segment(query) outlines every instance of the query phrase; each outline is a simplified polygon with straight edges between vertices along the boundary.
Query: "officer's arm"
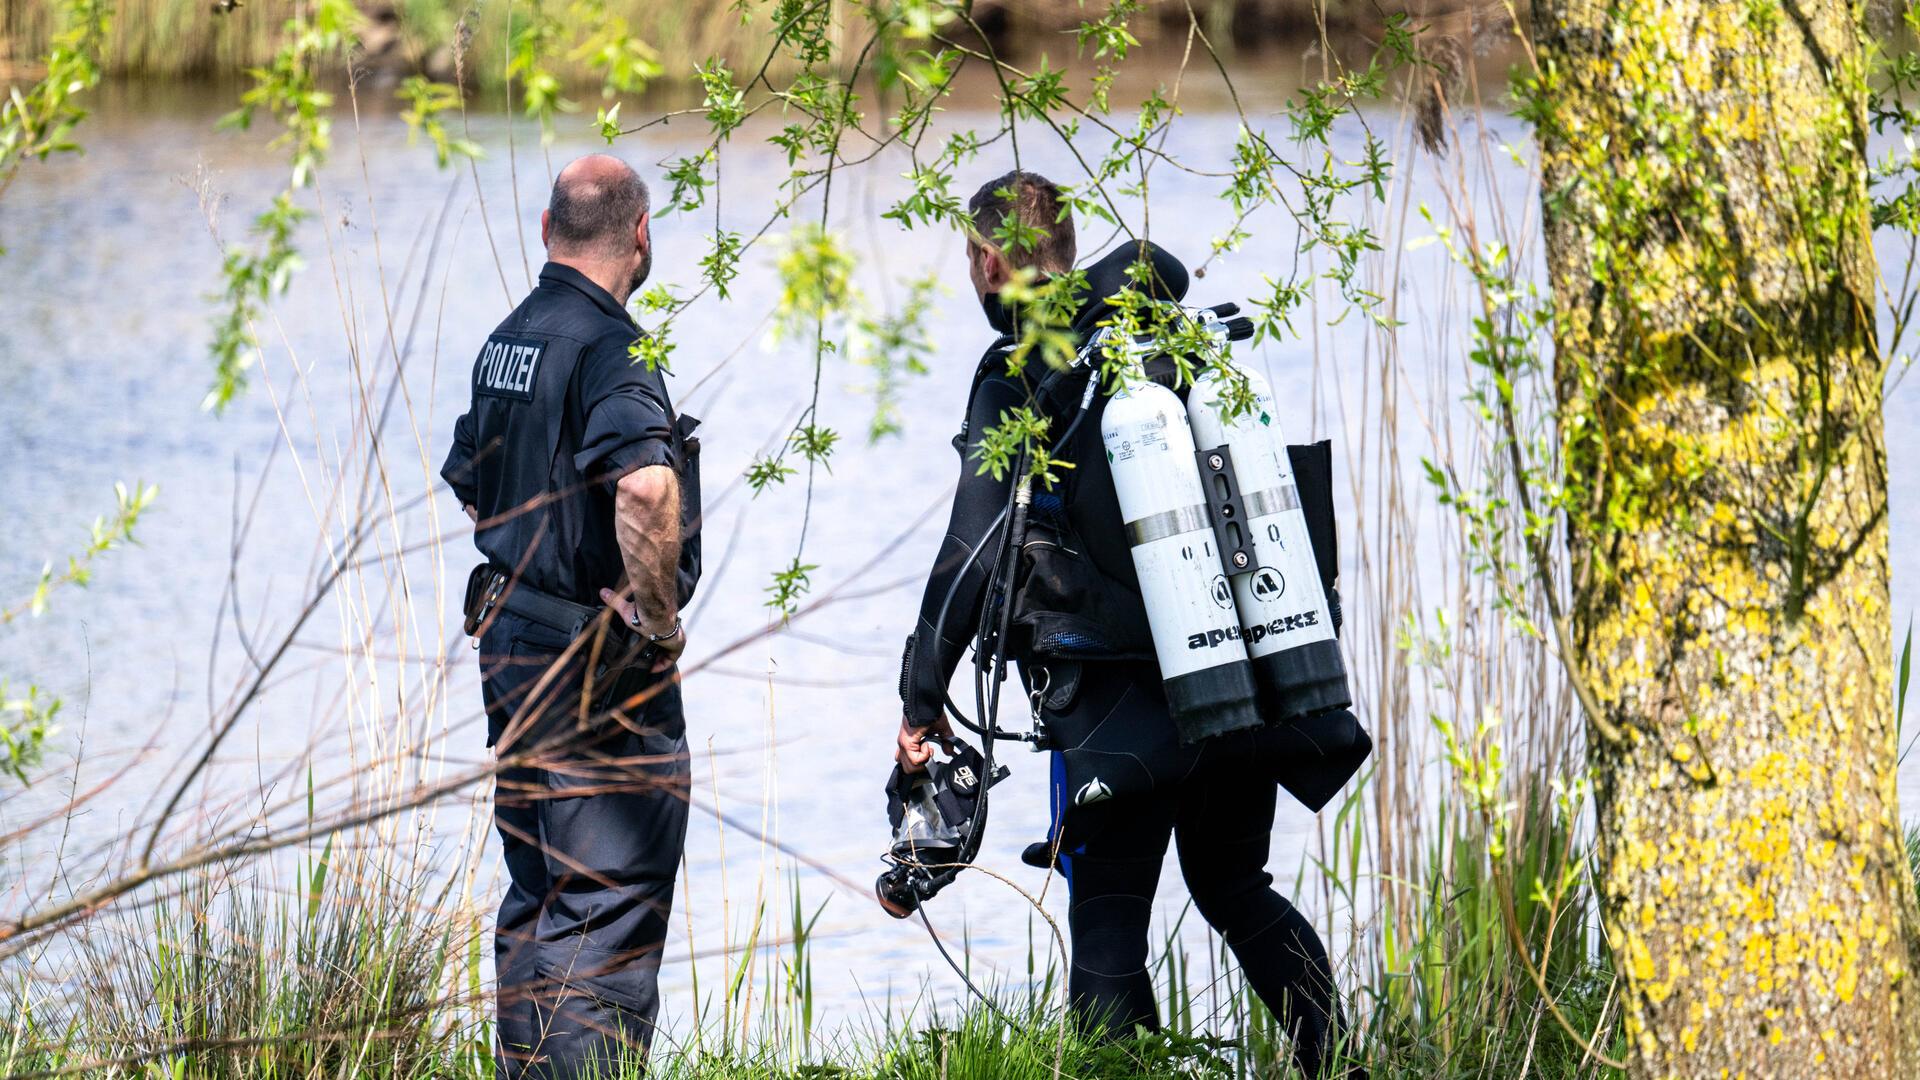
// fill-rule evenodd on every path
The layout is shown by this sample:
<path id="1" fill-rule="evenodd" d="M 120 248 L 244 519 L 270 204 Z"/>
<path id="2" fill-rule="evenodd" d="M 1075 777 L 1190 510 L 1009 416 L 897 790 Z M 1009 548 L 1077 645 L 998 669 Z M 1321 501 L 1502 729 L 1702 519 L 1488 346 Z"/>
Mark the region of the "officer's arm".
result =
<path id="1" fill-rule="evenodd" d="M 452 442 L 440 473 L 459 500 L 468 516 L 477 521 L 477 487 L 475 482 L 476 446 L 473 416 L 471 411 L 459 417 L 455 424 Z"/>
<path id="2" fill-rule="evenodd" d="M 640 619 L 640 632 L 653 636 L 669 633 L 678 617 L 676 574 L 681 546 L 681 522 L 679 480 L 669 465 L 648 465 L 624 474 L 615 487 L 615 530 L 627 577 L 630 596 Z"/>
<path id="3" fill-rule="evenodd" d="M 671 632 L 678 614 L 676 573 L 681 544 L 680 484 L 673 467 L 671 413 L 660 374 L 629 358 L 630 328 L 605 334 L 583 355 L 579 393 L 587 414 L 574 464 L 585 475 L 603 477 L 613 486 L 616 536 L 625 572 L 624 597 L 606 589 L 601 597 L 627 617 L 637 616 L 639 630 L 651 636 Z M 685 643 L 684 634 L 660 643 L 659 669 L 671 664 Z"/>

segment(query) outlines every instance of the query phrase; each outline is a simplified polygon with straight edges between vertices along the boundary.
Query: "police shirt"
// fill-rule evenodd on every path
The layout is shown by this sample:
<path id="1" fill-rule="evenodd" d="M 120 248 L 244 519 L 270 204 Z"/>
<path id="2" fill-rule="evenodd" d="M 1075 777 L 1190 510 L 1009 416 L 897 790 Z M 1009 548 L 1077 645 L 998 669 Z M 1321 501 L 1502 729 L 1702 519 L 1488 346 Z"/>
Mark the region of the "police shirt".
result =
<path id="1" fill-rule="evenodd" d="M 625 577 L 614 529 L 614 482 L 640 467 L 674 464 L 674 415 L 662 375 L 631 358 L 630 347 L 643 332 L 611 294 L 571 267 L 549 262 L 542 268 L 538 286 L 485 341 L 471 370 L 471 407 L 456 423 L 452 446 L 440 473 L 461 501 L 477 509 L 476 545 L 492 564 L 515 571 L 527 585 L 577 603 L 597 605 L 600 588 L 617 586 Z"/>

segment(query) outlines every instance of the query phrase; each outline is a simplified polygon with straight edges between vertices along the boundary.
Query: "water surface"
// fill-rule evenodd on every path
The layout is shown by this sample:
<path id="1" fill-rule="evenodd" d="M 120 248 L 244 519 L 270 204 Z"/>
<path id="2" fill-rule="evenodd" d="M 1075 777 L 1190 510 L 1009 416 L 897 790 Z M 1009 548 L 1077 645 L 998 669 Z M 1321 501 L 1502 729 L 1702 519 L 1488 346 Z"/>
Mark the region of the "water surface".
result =
<path id="1" fill-rule="evenodd" d="M 475 349 L 538 272 L 537 214 L 552 168 L 599 146 L 576 118 L 544 149 L 531 128 L 476 115 L 472 134 L 488 151 L 475 170 L 440 170 L 388 110 L 343 118 L 301 241 L 306 267 L 261 327 L 268 346 L 252 390 L 221 418 L 199 408 L 211 375 L 205 352 L 220 259 L 205 209 L 227 243 L 245 242 L 247 219 L 283 182 L 281 160 L 260 134 L 214 134 L 212 124 L 229 99 L 213 92 L 121 87 L 83 130 L 87 154 L 26 168 L 0 207 L 0 522 L 0 596 L 24 595 L 43 561 L 77 548 L 118 480 L 158 482 L 162 492 L 136 547 L 103 560 L 90 588 L 58 593 L 51 614 L 0 635 L 0 675 L 36 681 L 69 699 L 53 760 L 81 757 L 80 788 L 126 765 L 128 776 L 59 834 L 38 833 L 12 856 L 23 881 L 42 879 L 58 851 L 87 852 L 121 838 L 248 668 L 248 655 L 299 607 L 305 582 L 338 540 L 339 494 L 314 480 L 356 446 L 357 379 L 405 354 L 404 385 L 382 437 L 388 492 L 403 509 L 371 545 L 388 559 L 378 577 L 413 597 L 398 620 L 384 603 L 323 604 L 189 803 L 214 821 L 242 821 L 249 805 L 298 796 L 303 777 L 280 772 L 313 744 L 324 767 L 437 738 L 436 768 L 482 760 L 478 682 L 453 609 L 473 553 L 456 506 L 435 479 Z M 852 596 L 717 661 L 686 688 L 698 800 L 805 856 L 801 861 L 697 811 L 669 953 L 666 1000 L 685 1017 L 692 956 L 744 941 L 763 897 L 781 927 L 791 881 L 820 915 L 812 964 L 829 1026 L 931 990 L 943 1002 L 959 992 L 916 924 L 890 921 L 863 895 L 886 841 L 881 792 L 897 716 L 896 666 L 960 465 L 951 447 L 973 363 L 991 335 L 966 289 L 960 244 L 947 234 L 906 231 L 877 215 L 904 191 L 905 157 L 892 154 L 836 178 L 830 222 L 861 258 L 858 286 L 878 308 L 901 304 L 909 280 L 933 272 L 952 286 L 931 317 L 932 372 L 901 387 L 902 434 L 869 444 L 872 371 L 830 358 L 820 378 L 821 420 L 845 433 L 830 470 L 815 477 L 804 554 L 819 593 Z M 754 500 L 736 481 L 751 458 L 774 444 L 815 391 L 810 344 L 772 335 L 773 249 L 749 255 L 728 304 L 707 296 L 679 322 L 671 389 L 704 423 L 708 577 L 691 617 L 691 658 L 766 629 L 769 576 L 796 555 L 808 485 L 798 481 Z M 1411 407 L 1456 417 L 1462 333 L 1457 282 L 1438 247 L 1400 248 L 1428 230 L 1407 208 L 1440 200 L 1431 159 L 1413 157 L 1388 207 L 1370 212 L 1387 237 L 1402 332 L 1391 360 Z M 1345 470 L 1361 471 L 1381 433 L 1369 386 L 1384 361 L 1363 320 L 1320 312 L 1299 339 L 1252 352 L 1297 414 L 1284 418 L 1292 438 L 1333 437 Z M 976 873 L 938 899 L 936 923 L 969 941 L 979 970 L 1019 979 L 1045 929 L 1006 885 Z M 1888 400 L 1895 604 L 1902 625 L 1916 603 L 1920 404 L 1905 385 Z M 1231 222 L 1218 179 L 1162 167 L 1153 173 L 1150 236 L 1193 262 Z M 1010 749 L 1015 777 L 1000 789 L 984 859 L 1036 894 L 1046 881 L 1016 856 L 1045 830 L 1044 760 Z M 1251 221 L 1257 239 L 1196 283 L 1193 300 L 1245 299 L 1298 258 L 1293 224 L 1268 211 Z M 720 221 L 748 235 L 764 226 L 788 164 L 775 150 L 744 136 L 725 155 Z M 1224 168 L 1241 120 L 1221 94 L 1196 88 L 1166 149 L 1205 168 Z M 1271 863 L 1285 890 L 1306 871 L 1305 907 L 1330 915 L 1307 858 L 1321 850 L 1314 816 L 1284 801 Z M 658 220 L 656 277 L 687 284 L 713 223 L 710 211 Z M 706 129 L 690 117 L 623 140 L 616 150 L 648 168 L 702 147 Z M 1532 197 L 1521 170 L 1504 164 L 1479 182 L 1479 198 L 1519 215 Z M 1279 87 L 1249 66 L 1241 87 L 1248 112 L 1281 133 Z M 1065 178 L 1077 167 L 1056 141 L 1022 127 L 1023 162 Z M 401 634 L 409 659 L 382 653 L 345 688 L 340 651 L 347 642 L 390 642 Z M 455 799 L 430 824 L 451 854 L 484 805 Z M 56 781 L 0 806 L 10 828 L 68 790 Z M 1382 745 L 1423 736 L 1424 718 L 1367 716 Z M 964 189 L 1006 168 L 1008 149 L 994 146 L 960 172 Z M 994 116 L 962 98 L 941 124 L 991 129 Z M 1377 109 L 1368 122 L 1403 149 L 1407 125 L 1396 109 Z M 1158 909 L 1170 925 L 1186 900 L 1170 864 Z M 483 905 L 498 891 L 490 849 L 471 888 Z M 1349 120 L 1335 135 L 1342 155 L 1358 156 L 1360 128 Z M 1082 254 L 1095 255 L 1112 237 L 1083 223 Z M 421 706 L 445 655 L 445 700 Z M 1508 119 L 1492 118 L 1494 141 L 1525 138 Z M 1407 423 L 1408 462 L 1417 461 L 1422 425 Z M 1196 953 L 1207 945 L 1190 917 L 1181 936 Z M 1055 883 L 1044 904 L 1063 920 L 1063 890 Z M 1431 530 L 1430 500 L 1414 513 Z"/>

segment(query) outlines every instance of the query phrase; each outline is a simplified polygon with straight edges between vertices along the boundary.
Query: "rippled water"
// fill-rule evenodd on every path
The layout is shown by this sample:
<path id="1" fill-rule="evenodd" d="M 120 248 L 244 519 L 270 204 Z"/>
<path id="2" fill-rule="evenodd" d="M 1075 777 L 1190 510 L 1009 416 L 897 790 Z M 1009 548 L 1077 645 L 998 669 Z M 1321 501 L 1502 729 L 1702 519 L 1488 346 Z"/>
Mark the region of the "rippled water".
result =
<path id="1" fill-rule="evenodd" d="M 198 192 L 219 192 L 218 229 L 233 242 L 283 177 L 262 136 L 212 133 L 223 99 L 213 94 L 120 87 L 83 130 L 87 154 L 25 169 L 0 207 L 0 587 L 1 596 L 24 595 L 43 561 L 76 548 L 117 480 L 158 482 L 162 492 L 136 548 L 109 556 L 89 589 L 58 594 L 48 617 L 0 632 L 0 676 L 33 678 L 69 699 L 55 761 L 84 750 L 80 787 L 129 765 L 128 778 L 73 822 L 69 853 L 120 838 L 245 668 L 246 653 L 296 609 L 335 495 L 311 479 L 354 442 L 355 363 L 389 370 L 388 307 L 407 355 L 406 392 L 384 434 L 393 500 L 410 506 L 375 546 L 399 550 L 418 609 L 416 655 L 450 645 L 446 747 L 453 765 L 480 760 L 479 693 L 451 597 L 474 558 L 455 505 L 434 480 L 476 346 L 538 271 L 537 215 L 551 169 L 596 146 L 577 121 L 544 152 L 524 125 L 511 155 L 503 119 L 475 119 L 474 135 L 488 150 L 474 177 L 438 169 L 392 114 L 341 120 L 294 292 L 273 304 L 265 370 L 227 416 L 202 413 L 210 304 L 219 262 Z M 833 220 L 863 260 L 858 284 L 877 305 L 899 304 L 906 280 L 936 270 L 953 286 L 933 316 L 934 370 L 902 388 L 903 435 L 867 444 L 871 372 L 833 359 L 822 376 L 822 419 L 848 436 L 816 487 L 805 552 L 819 592 L 854 594 L 778 636 L 746 643 L 689 683 L 686 695 L 699 799 L 805 855 L 796 880 L 810 907 L 822 902 L 813 967 L 830 1024 L 931 985 L 943 1000 L 957 991 L 916 924 L 887 920 L 864 894 L 886 839 L 880 792 L 898 712 L 895 671 L 959 465 L 950 446 L 973 362 L 990 336 L 967 290 L 958 242 L 877 217 L 902 188 L 905 159 L 891 156 L 835 179 Z M 692 658 L 765 628 L 764 586 L 796 551 L 805 485 L 750 500 L 734 478 L 789 425 L 814 388 L 809 348 L 771 337 L 772 255 L 763 247 L 747 258 L 730 304 L 707 297 L 681 322 L 672 388 L 682 408 L 704 419 L 709 574 L 692 618 Z M 195 798 L 226 821 L 241 820 L 249 803 L 296 796 L 304 780 L 275 771 L 318 742 L 323 766 L 367 753 L 380 725 L 433 672 L 433 661 L 388 662 L 353 695 L 341 692 L 342 641 L 392 634 L 328 603 L 309 626 Z M 685 1015 L 690 955 L 744 939 L 762 888 L 781 911 L 795 860 L 696 813 L 666 977 L 669 1008 Z M 1258 352 L 1283 400 L 1300 403 L 1289 434 L 1333 436 L 1352 465 L 1364 376 L 1381 363 L 1358 319 L 1301 326 L 1307 339 Z M 1456 399 L 1460 324 L 1438 248 L 1400 252 L 1394 235 L 1402 332 L 1395 361 L 1410 397 L 1443 414 Z M 979 968 L 1018 978 L 1040 929 L 1003 884 L 972 874 L 936 903 L 936 919 L 956 934 L 964 921 Z M 1904 386 L 1888 403 L 1896 605 L 1902 623 L 1915 606 L 1920 408 Z M 1165 169 L 1153 173 L 1151 236 L 1192 261 L 1230 221 L 1218 180 Z M 1043 761 L 1013 750 L 1014 778 L 1002 788 L 985 858 L 1036 892 L 1044 879 L 1015 858 L 1044 828 Z M 744 138 L 725 157 L 722 220 L 748 234 L 764 225 L 787 162 Z M 1292 225 L 1265 213 L 1248 250 L 1219 264 L 1192 294 L 1203 302 L 1245 297 L 1295 258 Z M 1224 166 L 1240 120 L 1223 99 L 1195 90 L 1167 149 L 1212 169 Z M 656 225 L 657 278 L 690 282 L 712 219 L 670 215 Z M 1290 802 L 1282 807 L 1272 865 L 1286 889 L 1314 848 L 1315 818 Z M 697 150 L 705 128 L 683 120 L 622 141 L 617 151 L 644 165 Z M 1248 108 L 1278 128 L 1279 89 L 1257 67 L 1242 74 Z M 1056 144 L 1022 129 L 1026 164 L 1067 177 L 1075 164 Z M 53 782 L 0 808 L 12 828 L 66 789 Z M 31 880 L 47 871 L 57 839 L 40 835 L 14 858 Z M 1507 167 L 1481 193 L 1525 206 L 1524 176 Z M 455 800 L 435 825 L 450 849 L 477 807 Z M 1006 154 L 998 145 L 962 170 L 963 187 L 1003 170 Z M 1410 205 L 1438 199 L 1427 158 L 1413 160 Z M 1367 717 L 1383 741 L 1424 730 L 1415 718 Z M 250 523 L 225 613 L 229 553 L 239 519 Z M 991 128 L 993 116 L 961 102 L 942 123 Z M 1185 899 L 1169 866 L 1160 911 L 1174 919 Z M 1403 146 L 1405 122 L 1389 109 L 1370 121 Z M 436 564 L 430 507 L 450 536 Z M 1309 879 L 1303 903 L 1323 911 L 1322 889 Z M 1357 154 L 1358 128 L 1345 124 L 1338 142 Z M 477 891 L 495 895 L 490 852 Z M 1084 254 L 1108 238 L 1083 224 Z M 1495 141 L 1524 134 L 1495 117 Z"/>

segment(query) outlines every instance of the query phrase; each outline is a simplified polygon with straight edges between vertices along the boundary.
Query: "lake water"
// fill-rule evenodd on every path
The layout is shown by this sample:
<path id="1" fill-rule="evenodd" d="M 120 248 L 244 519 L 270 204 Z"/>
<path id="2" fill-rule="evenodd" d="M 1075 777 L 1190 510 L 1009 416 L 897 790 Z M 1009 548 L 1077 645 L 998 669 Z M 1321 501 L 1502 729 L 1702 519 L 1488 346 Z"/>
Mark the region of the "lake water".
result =
<path id="1" fill-rule="evenodd" d="M 406 355 L 405 392 L 382 431 L 394 515 L 370 543 L 369 587 L 404 581 L 414 600 L 399 619 L 375 596 L 323 603 L 190 800 L 206 825 L 242 822 L 261 804 L 300 796 L 309 746 L 322 779 L 411 741 L 449 772 L 482 760 L 478 681 L 453 608 L 474 555 L 457 508 L 435 479 L 477 345 L 538 272 L 537 217 L 552 168 L 599 146 L 576 117 L 544 151 L 530 127 L 476 115 L 472 134 L 488 151 L 475 170 L 440 170 L 388 109 L 337 119 L 335 151 L 300 239 L 307 265 L 261 326 L 267 353 L 250 392 L 218 419 L 199 408 L 211 377 L 206 351 L 219 259 L 199 193 L 218 192 L 220 233 L 231 243 L 284 179 L 281 159 L 260 134 L 214 133 L 212 123 L 231 98 L 206 90 L 111 88 L 81 133 L 87 154 L 26 167 L 0 207 L 0 598 L 25 597 L 42 563 L 78 548 L 120 479 L 161 486 L 137 547 L 108 556 L 88 589 L 58 592 L 48 616 L 0 631 L 0 674 L 66 695 L 54 764 L 80 756 L 79 788 L 126 767 L 127 777 L 62 830 L 41 830 L 9 854 L 23 890 L 45 881 L 58 851 L 79 857 L 126 838 L 247 668 L 247 654 L 287 625 L 339 530 L 333 470 L 360 477 L 357 372 L 392 372 L 387 311 Z M 990 335 L 966 287 L 959 241 L 878 217 L 904 189 L 905 157 L 893 154 L 836 178 L 831 222 L 862 260 L 856 283 L 874 306 L 897 307 L 909 280 L 935 271 L 952 286 L 931 317 L 933 371 L 901 386 L 902 435 L 868 443 L 872 372 L 830 357 L 821 380 L 821 419 L 846 435 L 829 471 L 817 476 L 805 553 L 818 593 L 853 594 L 777 635 L 750 641 L 690 679 L 686 692 L 698 800 L 805 856 L 802 861 L 696 812 L 666 975 L 669 1013 L 685 1018 L 695 952 L 709 993 L 720 947 L 745 942 L 759 895 L 783 928 L 791 873 L 819 919 L 812 962 L 826 1027 L 859 1022 L 874 1008 L 960 993 L 918 924 L 888 920 L 865 894 L 887 840 L 880 790 L 898 717 L 896 665 L 959 467 L 951 447 L 972 365 Z M 750 499 L 736 479 L 791 423 L 814 389 L 809 345 L 771 336 L 772 246 L 747 257 L 730 304 L 708 296 L 680 320 L 671 386 L 681 407 L 704 420 L 708 576 L 692 616 L 690 661 L 766 629 L 765 585 L 796 553 L 805 483 Z M 1464 335 L 1456 282 L 1437 246 L 1405 251 L 1401 243 L 1431 231 L 1410 208 L 1439 199 L 1433 160 L 1409 155 L 1405 117 L 1381 107 L 1368 120 L 1409 162 L 1387 205 L 1370 212 L 1387 238 L 1402 334 L 1384 357 L 1358 318 L 1300 325 L 1304 338 L 1253 352 L 1298 415 L 1285 418 L 1293 438 L 1332 436 L 1348 471 L 1363 469 L 1381 421 L 1365 390 L 1389 363 L 1412 404 L 1440 417 L 1454 413 Z M 1004 883 L 971 873 L 933 905 L 935 922 L 956 938 L 964 926 L 978 970 L 1018 979 L 1045 931 Z M 1888 402 L 1896 611 L 1903 623 L 1920 599 L 1920 558 L 1911 542 L 1920 505 L 1920 403 L 1905 385 Z M 1163 168 L 1153 173 L 1151 235 L 1191 263 L 1231 221 L 1217 180 Z M 1045 831 L 1044 760 L 1009 749 L 1015 776 L 998 791 L 984 860 L 1035 893 L 1045 877 L 1018 865 L 1017 851 Z M 741 134 L 724 156 L 722 221 L 749 235 L 764 224 L 787 162 L 759 141 L 764 124 Z M 1272 210 L 1250 222 L 1257 239 L 1194 285 L 1194 300 L 1245 299 L 1295 260 L 1296 229 Z M 1167 151 L 1209 169 L 1225 168 L 1240 120 L 1219 92 L 1192 86 Z M 656 279 L 691 283 L 713 218 L 706 212 L 656 223 Z M 704 145 L 704 125 L 689 117 L 623 140 L 615 150 L 647 169 Z M 1281 807 L 1272 865 L 1285 890 L 1315 847 L 1317 819 L 1289 801 Z M 1283 134 L 1281 86 L 1263 66 L 1239 73 L 1249 114 Z M 1504 164 L 1480 179 L 1477 197 L 1519 216 L 1532 198 L 1521 170 Z M 484 804 L 456 798 L 426 825 L 450 860 Z M 1022 126 L 1024 163 L 1066 179 L 1077 169 L 1058 142 Z M 69 789 L 60 778 L 0 805 L 8 829 L 29 820 Z M 1367 716 L 1381 745 L 1423 738 L 1423 717 Z M 941 125 L 991 129 L 996 121 L 979 94 L 958 100 Z M 961 169 L 962 192 L 1008 166 L 1001 146 Z M 484 906 L 498 893 L 490 849 L 470 890 Z M 1159 908 L 1170 923 L 1186 901 L 1169 866 Z M 250 521 L 229 596 L 229 556 L 239 518 Z M 1408 462 L 1417 463 L 1422 426 L 1403 416 Z M 1358 156 L 1359 128 L 1349 120 L 1337 133 L 1343 155 Z M 1511 119 L 1492 117 L 1493 142 L 1525 138 Z M 1083 223 L 1082 254 L 1096 254 L 1110 237 Z M 450 656 L 444 698 L 430 695 L 442 656 Z M 1181 935 L 1196 952 L 1207 947 L 1192 918 Z M 1064 922 L 1064 890 L 1054 887 L 1045 906 Z M 1304 905 L 1327 916 L 1319 887 L 1307 888 Z M 810 197 L 795 220 L 818 217 Z"/>

